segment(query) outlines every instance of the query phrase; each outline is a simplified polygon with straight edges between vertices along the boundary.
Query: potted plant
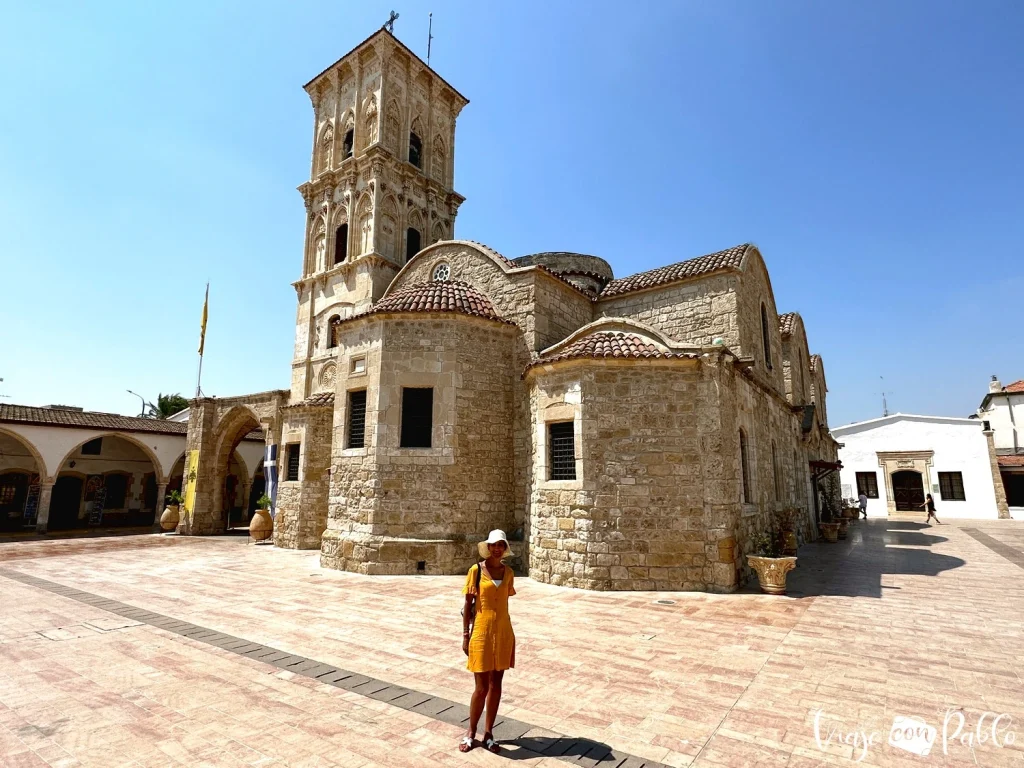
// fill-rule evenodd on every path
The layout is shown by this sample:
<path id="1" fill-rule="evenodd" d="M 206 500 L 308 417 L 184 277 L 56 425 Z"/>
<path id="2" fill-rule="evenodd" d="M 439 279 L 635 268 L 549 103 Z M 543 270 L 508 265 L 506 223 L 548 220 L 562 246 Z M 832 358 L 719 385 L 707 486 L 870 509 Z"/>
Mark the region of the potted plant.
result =
<path id="1" fill-rule="evenodd" d="M 768 594 L 786 594 L 786 574 L 796 566 L 797 557 L 783 556 L 782 551 L 781 538 L 775 535 L 774 531 L 762 531 L 753 535 L 750 541 L 753 553 L 747 556 L 748 565 L 756 572 L 761 590 Z"/>
<path id="2" fill-rule="evenodd" d="M 265 492 L 257 501 L 257 507 L 249 523 L 249 535 L 255 541 L 263 541 L 269 538 L 273 531 L 273 521 L 269 512 L 272 502 L 271 498 Z"/>
<path id="3" fill-rule="evenodd" d="M 797 556 L 798 542 L 796 531 L 796 522 L 798 510 L 794 508 L 788 508 L 777 513 L 777 516 L 781 533 L 783 554 L 787 556 Z"/>
<path id="4" fill-rule="evenodd" d="M 842 512 L 842 517 L 850 522 L 854 522 L 859 519 L 860 514 L 859 505 L 856 499 L 844 499 L 844 502 Z"/>
<path id="5" fill-rule="evenodd" d="M 159 524 L 162 530 L 169 532 L 175 530 L 180 521 L 180 506 L 184 501 L 179 491 L 173 489 L 166 497 L 167 506 L 159 518 Z"/>
<path id="6" fill-rule="evenodd" d="M 827 494 L 820 495 L 821 505 L 821 520 L 819 527 L 827 543 L 835 543 L 838 539 L 840 524 L 834 520 L 831 501 Z"/>

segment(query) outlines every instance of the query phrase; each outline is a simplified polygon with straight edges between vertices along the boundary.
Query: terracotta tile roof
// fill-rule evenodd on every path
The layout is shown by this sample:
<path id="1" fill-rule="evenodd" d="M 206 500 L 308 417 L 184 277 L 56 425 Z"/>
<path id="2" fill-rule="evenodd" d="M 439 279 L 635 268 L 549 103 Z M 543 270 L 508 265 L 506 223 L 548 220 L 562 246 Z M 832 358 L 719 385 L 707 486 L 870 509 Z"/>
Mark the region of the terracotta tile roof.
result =
<path id="1" fill-rule="evenodd" d="M 821 360 L 821 356 L 817 354 L 813 354 L 810 358 L 810 368 L 812 372 L 816 372 L 818 370 L 819 364 Z"/>
<path id="2" fill-rule="evenodd" d="M 512 260 L 506 257 L 492 248 L 480 242 L 471 240 L 467 240 L 463 242 L 468 242 L 482 250 L 492 255 L 509 266 L 515 266 Z"/>
<path id="3" fill-rule="evenodd" d="M 743 244 L 725 250 L 618 279 L 610 281 L 600 294 L 600 298 L 604 298 L 653 287 L 725 269 L 738 269 L 749 244 Z"/>
<path id="4" fill-rule="evenodd" d="M 308 406 L 333 406 L 335 402 L 335 392 L 322 392 L 311 396 L 300 402 L 289 405 L 284 407 L 293 408 Z"/>
<path id="5" fill-rule="evenodd" d="M 402 288 L 384 297 L 367 312 L 352 318 L 373 314 L 411 312 L 449 312 L 469 315 L 509 323 L 499 316 L 489 298 L 475 288 L 461 281 L 436 281 L 417 284 Z"/>
<path id="6" fill-rule="evenodd" d="M 1024 467 L 1024 455 L 1012 455 L 1010 456 L 998 456 L 997 458 L 999 466 L 1004 467 Z"/>
<path id="7" fill-rule="evenodd" d="M 1005 391 L 1011 393 L 1024 393 L 1024 380 L 1020 380 L 1007 385 L 1004 388 Z"/>
<path id="8" fill-rule="evenodd" d="M 579 339 L 558 353 L 539 358 L 528 367 L 564 360 L 579 358 L 606 359 L 696 359 L 697 355 L 688 353 L 664 352 L 653 344 L 634 334 L 615 332 L 597 332 Z"/>
<path id="9" fill-rule="evenodd" d="M 0 404 L 0 423 L 16 423 L 67 428 L 97 429 L 106 431 L 143 432 L 162 434 L 178 434 L 186 436 L 189 422 L 179 422 L 162 419 L 150 419 L 98 412 L 92 412 L 59 407 L 39 407 L 11 404 Z M 265 437 L 261 428 L 254 428 L 242 439 L 263 441 Z"/>
<path id="10" fill-rule="evenodd" d="M 97 429 L 116 431 L 130 431 L 186 435 L 188 427 L 187 422 L 174 422 L 166 420 L 131 417 L 114 414 L 74 410 L 57 407 L 39 407 L 11 404 L 0 404 L 0 422 L 62 427 Z"/>
<path id="11" fill-rule="evenodd" d="M 795 312 L 785 313 L 786 314 L 779 315 L 779 321 L 780 331 L 783 336 L 788 336 L 792 333 L 797 315 Z"/>

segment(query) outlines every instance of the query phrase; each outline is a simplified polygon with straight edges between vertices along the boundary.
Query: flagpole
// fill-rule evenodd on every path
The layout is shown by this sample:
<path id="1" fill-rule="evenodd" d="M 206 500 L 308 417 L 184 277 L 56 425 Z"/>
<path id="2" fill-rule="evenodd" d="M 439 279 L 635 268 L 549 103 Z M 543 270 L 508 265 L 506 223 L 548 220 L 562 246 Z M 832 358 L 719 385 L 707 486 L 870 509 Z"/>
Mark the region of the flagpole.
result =
<path id="1" fill-rule="evenodd" d="M 201 377 L 204 349 L 208 313 L 209 281 L 207 281 L 201 323 L 201 336 L 198 350 L 199 358 L 196 391 L 195 398 L 201 397 Z"/>

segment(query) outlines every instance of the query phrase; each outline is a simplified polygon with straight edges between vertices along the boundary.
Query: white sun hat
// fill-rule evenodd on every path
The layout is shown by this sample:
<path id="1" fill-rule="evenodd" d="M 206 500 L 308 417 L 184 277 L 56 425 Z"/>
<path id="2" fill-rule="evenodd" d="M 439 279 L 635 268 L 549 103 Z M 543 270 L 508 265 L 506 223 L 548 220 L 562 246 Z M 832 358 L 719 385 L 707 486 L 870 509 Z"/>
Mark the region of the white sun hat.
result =
<path id="1" fill-rule="evenodd" d="M 486 559 L 489 555 L 489 545 L 501 541 L 505 543 L 506 549 L 503 558 L 513 556 L 510 545 L 504 531 L 500 529 L 494 529 L 489 534 L 487 539 L 478 543 L 478 552 L 481 558 Z"/>

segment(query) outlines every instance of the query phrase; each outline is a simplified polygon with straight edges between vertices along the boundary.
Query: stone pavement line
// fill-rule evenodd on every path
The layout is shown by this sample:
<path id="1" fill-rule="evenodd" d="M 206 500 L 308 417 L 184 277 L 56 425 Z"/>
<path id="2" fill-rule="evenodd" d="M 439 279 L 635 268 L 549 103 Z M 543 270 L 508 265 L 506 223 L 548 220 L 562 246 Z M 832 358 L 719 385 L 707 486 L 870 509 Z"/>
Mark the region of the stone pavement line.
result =
<path id="1" fill-rule="evenodd" d="M 1021 551 L 1002 542 L 974 528 L 962 528 L 963 531 L 982 544 L 998 554 L 1009 560 L 1019 567 L 1024 568 L 1024 555 Z"/>
<path id="2" fill-rule="evenodd" d="M 246 657 L 434 719 L 461 727 L 467 727 L 469 716 L 467 706 L 273 648 L 71 587 L 9 569 L 0 569 L 0 576 L 40 589 Z M 518 748 L 514 754 L 516 760 L 551 757 L 587 768 L 669 768 L 663 764 L 611 749 L 608 745 L 587 739 L 579 739 L 509 718 L 498 718 L 493 731 L 495 737 L 502 741 L 516 741 Z"/>

